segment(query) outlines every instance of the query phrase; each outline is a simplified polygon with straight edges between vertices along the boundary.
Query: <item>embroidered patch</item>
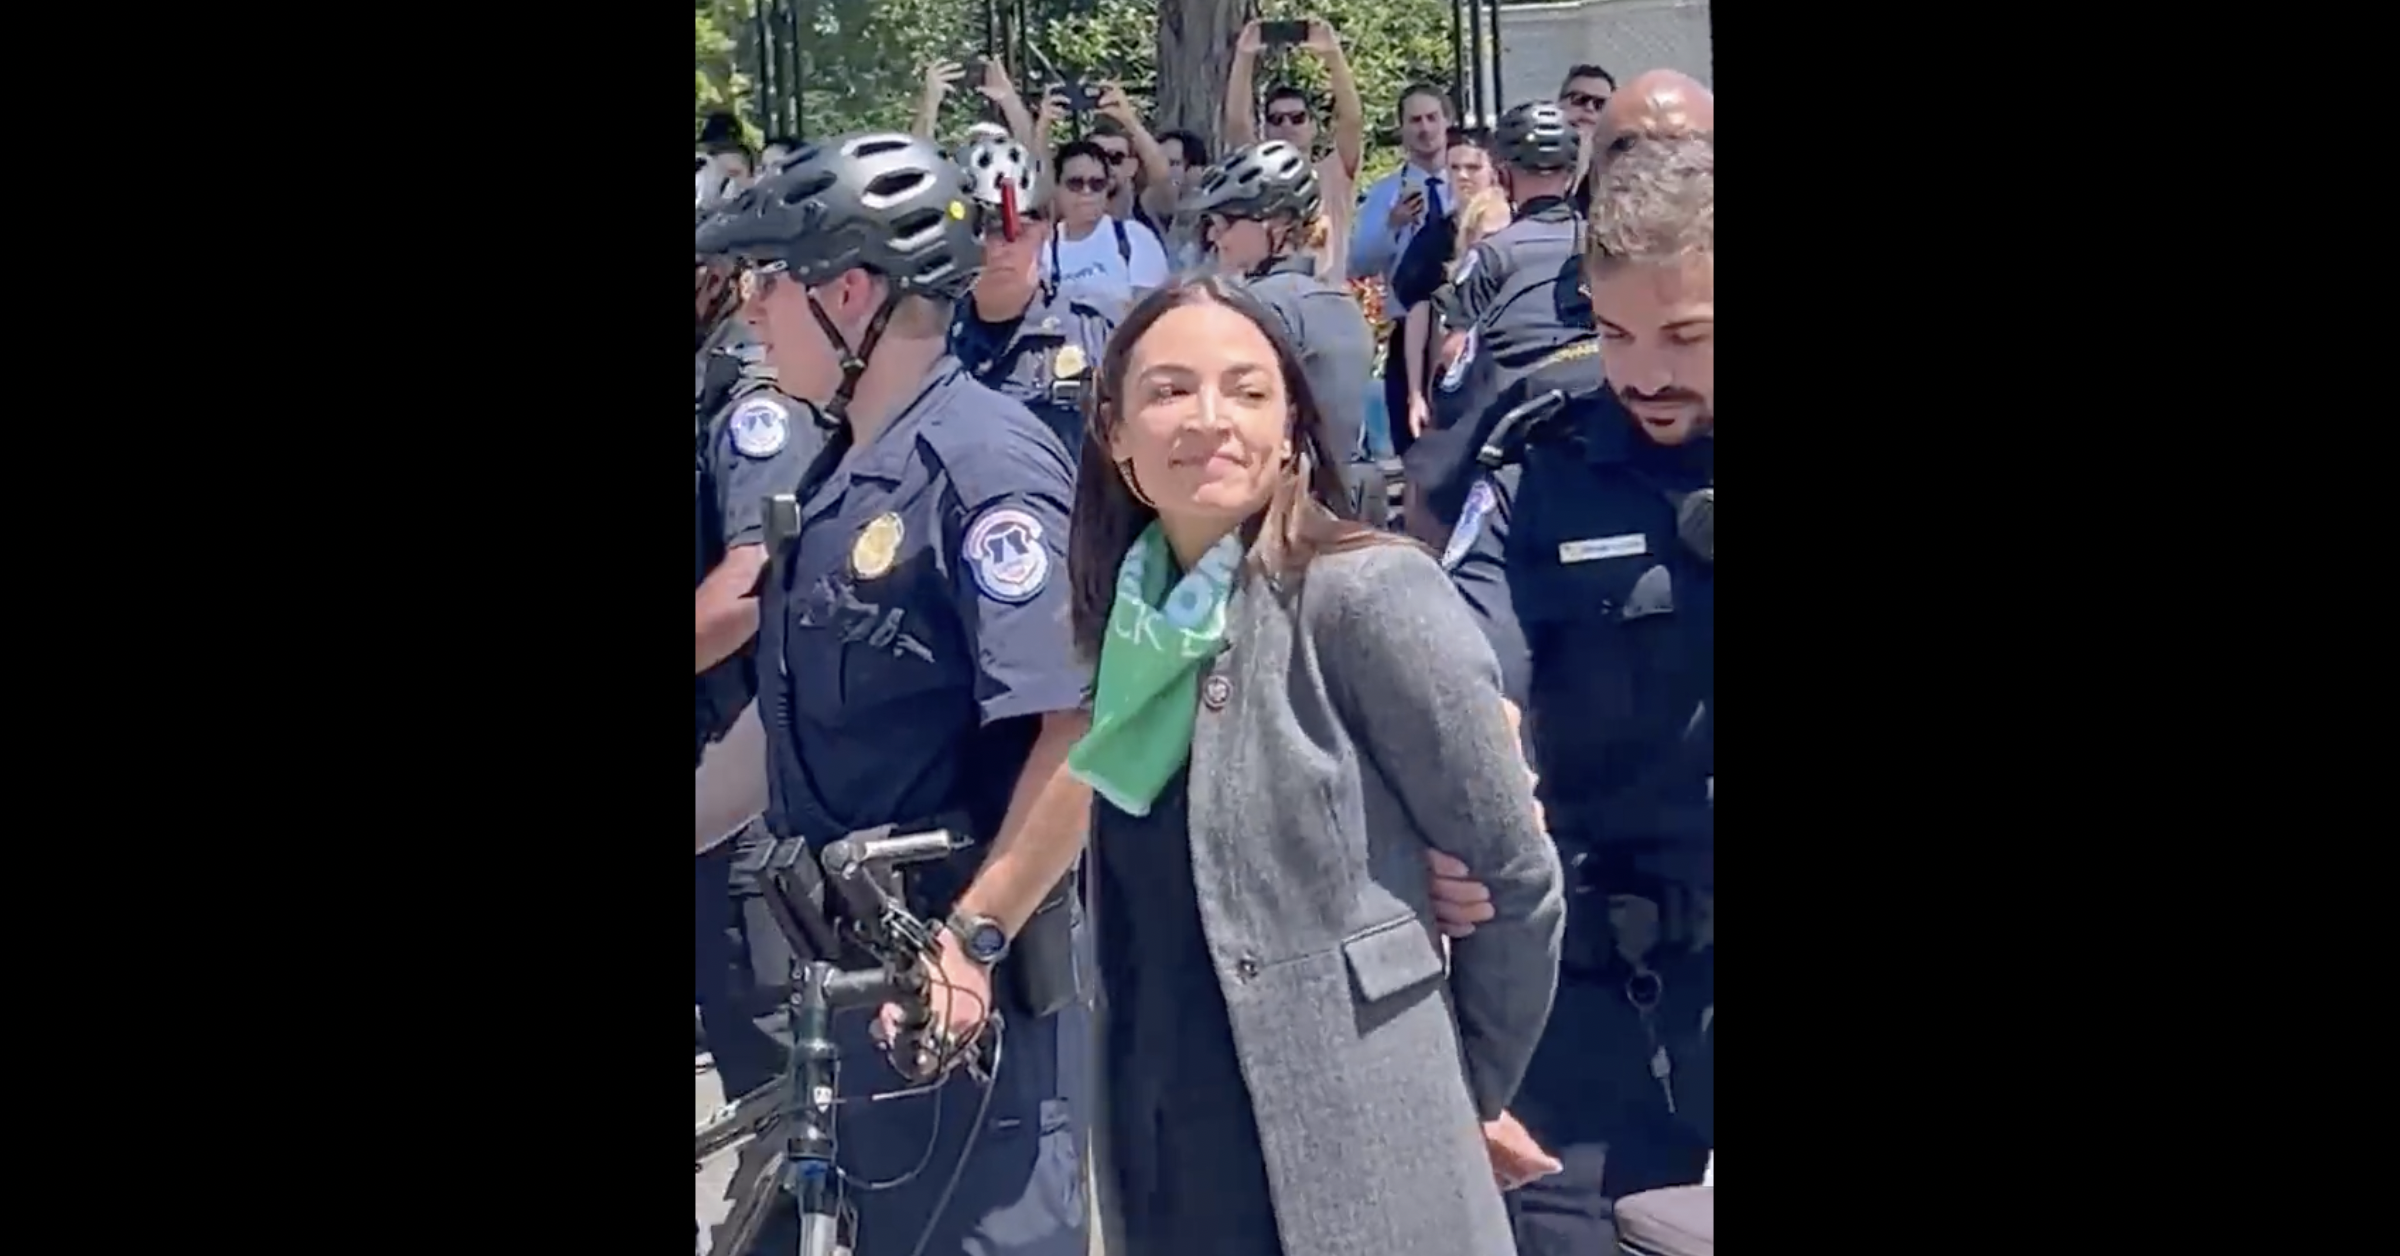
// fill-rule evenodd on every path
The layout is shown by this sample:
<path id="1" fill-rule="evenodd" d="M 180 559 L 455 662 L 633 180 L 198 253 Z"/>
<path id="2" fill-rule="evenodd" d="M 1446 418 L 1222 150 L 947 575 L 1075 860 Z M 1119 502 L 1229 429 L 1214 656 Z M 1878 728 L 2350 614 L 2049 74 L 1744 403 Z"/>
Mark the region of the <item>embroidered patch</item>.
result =
<path id="1" fill-rule="evenodd" d="M 772 457 L 784 448 L 788 438 L 788 417 L 780 404 L 764 398 L 746 402 L 737 409 L 728 421 L 728 430 L 735 449 L 745 456 L 755 459 Z"/>
<path id="2" fill-rule="evenodd" d="M 1026 602 L 1042 590 L 1050 570 L 1050 557 L 1041 542 L 1043 527 L 1027 510 L 1005 506 L 988 510 L 969 526 L 963 544 L 964 556 L 982 593 L 997 601 L 1014 604 Z"/>
<path id="3" fill-rule="evenodd" d="M 1478 480 L 1471 489 L 1460 517 L 1442 557 L 1444 569 L 1454 569 L 1470 550 L 1479 533 L 1484 517 L 1496 506 L 1496 495 L 1489 478 Z"/>

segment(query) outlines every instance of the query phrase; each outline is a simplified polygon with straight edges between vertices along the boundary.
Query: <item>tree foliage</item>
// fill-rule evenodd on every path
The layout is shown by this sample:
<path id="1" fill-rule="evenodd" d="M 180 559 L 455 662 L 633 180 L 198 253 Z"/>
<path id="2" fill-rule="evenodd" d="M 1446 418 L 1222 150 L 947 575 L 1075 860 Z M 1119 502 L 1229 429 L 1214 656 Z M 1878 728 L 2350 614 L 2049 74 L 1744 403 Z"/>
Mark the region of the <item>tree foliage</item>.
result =
<path id="1" fill-rule="evenodd" d="M 1189 113 L 1202 101 L 1219 102 L 1229 49 L 1217 57 L 1199 57 L 1188 48 L 1161 67 L 1161 4 L 1191 18 L 1180 28 L 1199 32 L 1214 11 L 1251 9 L 1270 19 L 1324 17 L 1341 32 L 1369 119 L 1369 171 L 1389 170 L 1399 159 L 1389 137 L 1400 89 L 1415 79 L 1451 82 L 1448 0 L 1027 0 L 1027 35 L 1065 75 L 1119 79 L 1160 127 L 1199 120 L 1157 116 L 1150 107 L 1163 96 Z M 805 33 L 803 124 L 808 134 L 824 135 L 874 127 L 907 127 L 921 93 L 923 64 L 936 56 L 960 62 L 983 52 L 986 7 L 982 0 L 813 0 L 814 28 Z M 736 108 L 754 139 L 762 128 L 780 129 L 759 116 L 754 70 L 755 0 L 696 0 L 696 118 L 713 108 Z M 1262 56 L 1256 77 L 1259 88 L 1288 80 L 1311 92 L 1322 111 L 1330 106 L 1323 67 L 1309 54 L 1272 49 Z M 944 139 L 954 137 L 981 113 L 979 100 L 963 88 L 941 115 Z M 1037 64 L 1008 66 L 1030 102 L 1044 77 Z M 1196 128 L 1215 137 L 1214 123 Z"/>

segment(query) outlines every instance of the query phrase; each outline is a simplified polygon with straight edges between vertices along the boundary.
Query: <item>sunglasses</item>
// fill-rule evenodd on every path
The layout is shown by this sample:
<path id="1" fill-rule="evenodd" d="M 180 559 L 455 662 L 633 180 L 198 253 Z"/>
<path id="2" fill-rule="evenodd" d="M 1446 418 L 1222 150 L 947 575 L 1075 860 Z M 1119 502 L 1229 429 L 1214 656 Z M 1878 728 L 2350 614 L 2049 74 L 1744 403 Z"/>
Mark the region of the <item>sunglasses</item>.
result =
<path id="1" fill-rule="evenodd" d="M 1104 177 L 1094 177 L 1071 177 L 1061 180 L 1061 186 L 1070 191 L 1078 193 L 1094 194 L 1106 191 L 1110 182 Z"/>
<path id="2" fill-rule="evenodd" d="M 1265 116 L 1267 122 L 1272 125 L 1298 125 L 1308 120 L 1308 115 L 1305 111 L 1285 112 L 1278 112 L 1270 111 Z"/>
<path id="3" fill-rule="evenodd" d="M 1606 106 L 1610 98 L 1605 95 L 1598 95 L 1582 92 L 1568 92 L 1563 95 L 1562 103 L 1574 106 L 1596 110 Z"/>
<path id="4" fill-rule="evenodd" d="M 1126 164 L 1131 158 L 1130 150 L 1121 150 L 1108 147 L 1103 147 L 1101 151 L 1106 155 L 1108 163 L 1113 166 L 1120 166 Z"/>
<path id="5" fill-rule="evenodd" d="M 771 291 L 777 278 L 786 268 L 786 264 L 781 262 L 769 262 L 746 267 L 740 272 L 737 283 L 737 293 L 740 300 L 746 303 L 758 300 Z"/>

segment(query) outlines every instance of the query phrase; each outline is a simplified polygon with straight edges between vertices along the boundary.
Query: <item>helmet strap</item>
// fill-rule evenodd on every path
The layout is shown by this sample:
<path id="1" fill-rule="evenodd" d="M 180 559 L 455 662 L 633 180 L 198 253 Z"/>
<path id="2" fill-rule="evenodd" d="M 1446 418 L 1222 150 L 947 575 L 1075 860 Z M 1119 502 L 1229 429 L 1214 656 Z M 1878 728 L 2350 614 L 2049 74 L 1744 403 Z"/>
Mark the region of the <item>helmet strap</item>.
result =
<path id="1" fill-rule="evenodd" d="M 873 351 L 880 340 L 903 295 L 895 285 L 888 293 L 868 325 L 855 352 L 821 305 L 814 292 L 807 293 L 809 308 L 830 343 L 841 357 L 842 379 L 831 401 L 819 414 L 820 425 L 834 430 L 846 424 L 848 407 Z"/>

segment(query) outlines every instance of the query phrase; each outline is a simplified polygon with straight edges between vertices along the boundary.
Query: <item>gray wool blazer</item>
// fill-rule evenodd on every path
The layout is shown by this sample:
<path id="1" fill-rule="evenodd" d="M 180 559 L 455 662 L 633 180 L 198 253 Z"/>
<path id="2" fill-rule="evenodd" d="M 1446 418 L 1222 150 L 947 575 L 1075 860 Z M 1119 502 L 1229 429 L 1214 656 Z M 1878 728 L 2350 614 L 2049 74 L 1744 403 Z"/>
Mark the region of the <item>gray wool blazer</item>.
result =
<path id="1" fill-rule="evenodd" d="M 1285 1256 L 1511 1256 L 1514 1244 L 1479 1128 L 1511 1101 L 1548 1017 L 1558 966 L 1564 913 L 1560 861 L 1536 821 L 1528 775 L 1504 715 L 1494 654 L 1436 561 L 1416 547 L 1385 543 L 1316 559 L 1295 591 L 1249 573 L 1229 601 L 1227 646 L 1203 675 L 1188 786 L 1192 856 L 1203 924 L 1256 1114 Z M 1491 890 L 1497 917 L 1454 945 L 1447 971 L 1430 910 L 1426 848 L 1458 855 Z"/>

